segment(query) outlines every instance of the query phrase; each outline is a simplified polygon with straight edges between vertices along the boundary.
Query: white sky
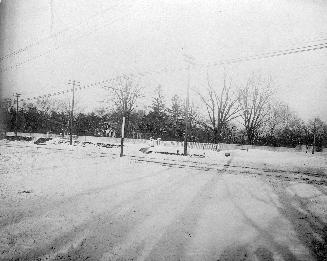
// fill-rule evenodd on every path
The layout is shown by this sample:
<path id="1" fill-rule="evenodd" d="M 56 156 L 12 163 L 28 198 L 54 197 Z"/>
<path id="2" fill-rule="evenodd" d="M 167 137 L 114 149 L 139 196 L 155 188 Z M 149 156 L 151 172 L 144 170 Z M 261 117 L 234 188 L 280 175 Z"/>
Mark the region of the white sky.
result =
<path id="1" fill-rule="evenodd" d="M 48 38 L 15 56 L 1 61 L 0 65 L 2 70 L 0 80 L 4 96 L 11 96 L 15 92 L 20 92 L 24 98 L 45 94 L 52 91 L 67 89 L 68 79 L 74 79 L 86 84 L 111 78 L 124 73 L 142 72 L 166 68 L 171 69 L 181 68 L 185 66 L 183 54 L 193 55 L 196 64 L 191 72 L 191 86 L 199 90 L 204 90 L 206 83 L 206 70 L 197 65 L 211 63 L 224 59 L 236 58 L 274 50 L 296 47 L 316 43 L 327 42 L 327 2 L 322 0 L 272 0 L 178 1 L 169 1 L 149 0 L 135 1 L 125 0 L 107 1 L 71 0 L 67 1 L 51 0 L 2 0 L 0 5 L 1 43 L 1 57 L 58 31 L 57 37 Z M 236 84 L 242 84 L 252 71 L 266 76 L 271 75 L 276 85 L 278 97 L 289 104 L 303 119 L 319 116 L 327 122 L 327 49 L 224 66 L 225 70 Z M 160 83 L 168 97 L 176 93 L 183 97 L 187 82 L 187 74 L 185 70 L 149 75 L 140 80 L 145 87 L 147 97 L 142 104 L 148 104 L 155 87 Z M 80 104 L 90 107 L 98 106 L 104 95 L 103 91 L 94 88 L 78 92 L 77 97 Z M 222 82 L 223 67 L 210 67 L 210 76 L 219 89 Z M 24 61 L 23 65 L 13 68 L 9 67 Z M 196 94 L 191 92 L 192 99 L 196 102 Z M 316 39 L 324 39 L 317 42 L 308 42 Z"/>

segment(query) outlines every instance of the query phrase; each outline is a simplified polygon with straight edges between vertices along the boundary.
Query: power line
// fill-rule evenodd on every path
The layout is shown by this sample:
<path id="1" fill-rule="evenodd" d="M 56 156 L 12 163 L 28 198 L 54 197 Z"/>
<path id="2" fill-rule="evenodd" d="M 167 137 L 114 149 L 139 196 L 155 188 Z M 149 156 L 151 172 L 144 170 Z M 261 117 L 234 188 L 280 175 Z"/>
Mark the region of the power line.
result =
<path id="1" fill-rule="evenodd" d="M 270 58 L 305 52 L 319 50 L 327 48 L 327 42 L 318 44 L 299 47 L 288 49 L 278 51 L 268 52 L 251 56 L 237 58 L 226 60 L 221 60 L 221 61 L 206 65 L 208 67 L 213 66 L 217 66 L 226 64 L 230 64 L 253 60 Z M 158 70 L 151 70 L 126 74 L 133 77 L 145 77 L 149 75 L 165 73 L 186 70 L 182 67 L 175 69 L 169 69 L 166 67 Z M 21 101 L 29 101 L 35 99 L 43 99 L 49 97 L 56 96 L 73 91 L 72 90 L 52 92 L 44 95 L 35 96 L 31 98 L 21 99 Z M 97 86 L 103 84 L 101 85 L 107 84 L 111 81 L 115 80 L 118 77 L 112 77 L 114 78 L 93 83 L 88 85 L 80 86 L 79 90 L 83 89 Z M 199 64 L 202 65 L 204 64 Z"/>
<path id="2" fill-rule="evenodd" d="M 164 73 L 179 71 L 184 70 L 184 67 L 180 67 L 175 69 L 169 69 L 166 67 L 158 70 L 150 70 L 139 72 L 129 73 L 123 74 L 107 79 L 95 82 L 81 86 L 78 86 L 78 88 L 75 88 L 75 91 L 80 91 L 86 89 L 97 87 L 97 88 L 100 87 L 105 89 L 107 88 L 109 84 L 113 84 L 115 80 L 116 80 L 123 75 L 124 75 L 136 78 L 147 77 L 145 76 Z M 38 95 L 22 99 L 20 100 L 23 101 L 30 101 L 40 99 L 50 98 L 51 97 L 63 95 L 68 93 L 73 92 L 73 88 L 66 90 L 56 91 L 50 92 L 42 95 Z"/>
<path id="3" fill-rule="evenodd" d="M 185 71 L 186 70 L 185 66 L 173 69 L 170 69 L 164 68 L 160 70 L 153 70 L 124 74 L 133 77 L 139 78 L 143 78 L 151 75 L 158 74 L 173 72 L 181 71 Z M 109 79 L 104 80 L 80 86 L 77 88 L 75 88 L 75 91 L 81 91 L 87 89 L 94 88 L 98 88 L 100 87 L 106 89 L 108 88 L 108 84 L 113 84 L 113 82 L 120 76 L 116 76 Z M 20 101 L 25 102 L 33 101 L 34 100 L 50 98 L 67 94 L 73 91 L 73 89 L 69 89 L 67 90 L 63 90 L 50 92 L 45 94 L 33 96 L 22 99 L 20 99 Z M 307 68 L 326 66 L 327 64 L 327 63 L 322 63 L 320 64 L 314 65 L 308 66 L 310 65 L 302 66 L 295 66 L 295 68 Z"/>
<path id="4" fill-rule="evenodd" d="M 46 51 L 30 57 L 14 65 L 3 68 L 0 69 L 0 72 L 4 72 L 9 71 L 16 69 L 21 66 L 28 63 L 40 58 L 51 54 L 55 52 L 54 51 L 61 49 L 64 45 L 69 43 L 69 42 L 73 40 L 69 40 L 68 42 L 63 43 L 60 45 L 54 47 Z M 83 34 L 78 37 L 74 39 L 75 41 L 83 37 L 86 34 Z M 112 21 L 111 25 L 112 24 L 116 22 L 121 19 L 117 19 L 113 21 Z M 89 36 L 88 34 L 87 36 Z"/>
<path id="5" fill-rule="evenodd" d="M 210 63 L 206 65 L 202 63 L 202 65 L 210 67 L 212 66 L 216 66 L 236 63 L 249 61 L 263 59 L 271 58 L 288 55 L 295 54 L 312 51 L 321 50 L 327 48 L 327 42 L 326 42 L 318 44 L 299 47 L 297 47 L 289 49 L 279 50 L 280 51 L 267 52 L 250 56 L 236 58 L 223 60 L 215 62 L 211 64 Z"/>
<path id="6" fill-rule="evenodd" d="M 59 31 L 60 32 L 53 33 L 43 38 L 41 38 L 35 41 L 30 43 L 23 47 L 9 53 L 1 57 L 0 58 L 0 62 L 1 62 L 6 59 L 13 57 L 22 53 L 45 42 L 49 40 L 57 38 L 67 32 L 78 29 L 78 27 L 84 24 L 88 24 L 91 20 L 93 20 L 98 17 L 119 6 L 119 7 L 124 5 L 122 4 L 117 4 L 115 5 L 107 8 L 101 11 L 96 13 L 88 18 L 87 20 L 83 20 L 77 24 L 75 25 L 68 26 L 65 28 Z"/>
<path id="7" fill-rule="evenodd" d="M 108 84 L 116 80 L 116 79 L 121 76 L 116 76 L 109 79 L 91 83 L 90 84 L 82 85 L 76 85 L 75 88 L 71 88 L 67 90 L 53 91 L 45 94 L 33 96 L 22 99 L 19 100 L 21 101 L 25 101 L 25 102 L 34 100 L 50 98 L 56 96 L 58 96 L 70 93 L 74 91 L 80 91 L 86 89 L 93 88 L 104 87 L 104 85 Z M 127 74 L 131 76 L 133 75 L 129 74 Z"/>
<path id="8" fill-rule="evenodd" d="M 44 41 L 49 39 L 54 38 L 59 36 L 65 32 L 70 30 L 75 27 L 68 27 L 63 30 L 47 37 L 41 39 L 20 49 L 5 56 L 0 58 L 0 62 L 3 59 L 7 58 L 10 56 L 16 55 L 29 49 L 34 46 L 38 45 Z M 45 52 L 31 57 L 23 61 L 11 66 L 4 68 L 0 69 L 0 72 L 3 72 L 18 68 L 19 67 L 25 64 L 41 57 L 45 56 L 58 49 L 62 47 L 63 46 L 57 46 Z M 86 24 L 91 20 L 97 17 L 102 14 L 107 12 L 115 7 L 119 6 L 115 4 L 115 6 L 107 8 L 106 9 L 99 12 L 92 16 L 85 22 L 80 22 L 78 25 Z M 302 38 L 302 42 L 307 43 L 321 41 L 326 41 L 327 39 L 326 37 L 321 38 L 317 37 L 319 38 L 312 38 L 307 40 Z M 84 33 L 82 35 L 75 39 L 76 40 L 82 37 L 83 37 Z M 115 22 L 119 19 L 112 21 L 113 24 Z M 320 35 L 325 35 L 325 33 L 320 33 Z M 279 52 L 282 50 L 276 50 L 278 51 L 273 51 L 275 52 Z M 300 47 L 296 47 L 295 49 L 302 48 Z M 106 27 L 109 24 L 105 24 Z M 97 29 L 97 30 L 101 29 L 101 27 Z M 252 58 L 250 59 L 254 59 L 256 58 Z M 293 49 L 288 49 L 291 50 Z"/>
<path id="9" fill-rule="evenodd" d="M 0 63 L 3 59 L 4 60 L 17 55 L 28 50 L 45 42 L 51 39 L 60 37 L 60 36 L 66 32 L 71 31 L 78 28 L 80 26 L 84 24 L 88 24 L 91 20 L 93 20 L 98 17 L 101 16 L 119 6 L 123 6 L 124 5 L 120 3 L 113 6 L 111 6 L 100 11 L 89 17 L 86 21 L 84 20 L 75 25 L 70 25 L 56 33 L 52 33 L 49 35 L 43 38 L 41 38 L 31 43 L 30 43 L 23 47 L 11 52 L 4 56 L 0 57 Z M 310 38 L 294 39 L 297 41 L 301 41 L 302 43 L 306 43 L 326 40 L 326 32 L 320 32 L 319 35 Z"/>
<path id="10" fill-rule="evenodd" d="M 245 57 L 241 57 L 232 59 L 222 60 L 218 62 L 216 62 L 210 65 L 209 63 L 209 66 L 215 66 L 227 64 L 231 64 L 241 62 L 255 60 L 260 59 L 271 58 L 279 56 L 283 56 L 293 54 L 306 52 L 311 51 L 319 50 L 327 48 L 327 42 L 323 42 L 321 43 L 320 43 L 308 45 L 297 47 L 286 49 L 277 50 L 254 55 Z M 22 65 L 26 63 L 31 62 L 30 61 L 43 56 L 52 52 L 53 50 L 49 50 L 48 52 L 35 56 L 27 60 L 10 67 L 0 70 L 0 72 L 7 71 L 14 68 Z M 143 72 L 142 76 L 146 75 L 146 74 L 150 72 Z M 61 47 L 59 46 L 58 46 L 53 49 L 58 49 Z M 155 72 L 156 74 L 156 71 L 152 71 Z M 84 35 L 80 36 L 81 37 Z"/>
<path id="11" fill-rule="evenodd" d="M 73 92 L 73 88 L 70 88 L 72 89 L 58 91 L 47 93 L 42 95 L 38 95 L 22 99 L 20 100 L 26 102 L 34 100 L 50 98 L 56 96 L 58 96 Z M 96 87 L 99 87 L 97 86 L 101 83 L 96 82 L 98 83 L 94 83 L 82 86 L 77 86 L 79 87 L 75 88 L 75 91 L 79 91 L 85 89 Z"/>
<path id="12" fill-rule="evenodd" d="M 97 27 L 91 32 L 86 32 L 80 33 L 82 34 L 78 36 L 73 39 L 66 40 L 65 42 L 58 44 L 56 45 L 58 46 L 53 47 L 46 51 L 30 57 L 20 62 L 10 66 L 2 68 L 0 68 L 0 73 L 3 72 L 10 71 L 16 69 L 21 66 L 25 64 L 33 61 L 40 58 L 51 54 L 55 51 L 63 47 L 68 44 L 72 41 L 75 41 L 84 37 L 84 36 L 88 37 L 90 34 L 100 30 L 107 27 L 108 26 L 113 24 L 118 21 L 127 17 L 128 16 L 123 16 L 116 19 L 110 21 L 106 23 L 102 23 L 101 25 Z"/>

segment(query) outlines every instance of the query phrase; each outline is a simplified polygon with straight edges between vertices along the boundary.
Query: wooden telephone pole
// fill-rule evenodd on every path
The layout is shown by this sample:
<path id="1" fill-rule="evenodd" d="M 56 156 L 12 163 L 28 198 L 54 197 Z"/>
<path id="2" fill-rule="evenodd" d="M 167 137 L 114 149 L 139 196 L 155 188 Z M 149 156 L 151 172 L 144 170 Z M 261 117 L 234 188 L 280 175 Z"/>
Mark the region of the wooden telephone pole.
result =
<path id="1" fill-rule="evenodd" d="M 184 145 L 184 154 L 185 156 L 189 153 L 187 152 L 188 148 L 188 141 L 189 123 L 189 98 L 190 80 L 190 73 L 191 65 L 194 65 L 194 58 L 191 56 L 184 54 L 184 60 L 188 65 L 187 69 L 188 71 L 188 77 L 186 93 L 186 99 L 185 118 L 185 126 Z"/>
<path id="2" fill-rule="evenodd" d="M 75 86 L 80 86 L 80 82 L 76 82 L 75 80 L 71 81 L 69 80 L 68 84 L 72 84 L 73 88 L 72 89 L 72 104 L 70 112 L 70 145 L 72 145 L 72 141 L 73 125 L 73 119 L 74 107 L 75 97 L 74 99 L 75 95 Z"/>
<path id="3" fill-rule="evenodd" d="M 125 121 L 125 117 L 123 117 L 121 132 L 121 148 L 120 157 L 123 157 L 123 153 L 124 139 L 124 135 Z"/>
<path id="4" fill-rule="evenodd" d="M 184 155 L 187 155 L 188 136 L 189 114 L 189 97 L 190 79 L 190 65 L 188 65 L 188 81 L 186 93 L 186 101 L 185 118 L 185 128 L 184 145 Z"/>
<path id="5" fill-rule="evenodd" d="M 19 98 L 21 94 L 17 93 L 15 94 L 16 100 L 16 112 L 15 127 L 15 135 L 17 138 L 18 128 L 18 121 L 19 105 Z"/>
<path id="6" fill-rule="evenodd" d="M 315 148 L 316 138 L 316 119 L 315 117 L 313 124 L 313 139 L 312 154 L 316 153 L 315 152 Z"/>

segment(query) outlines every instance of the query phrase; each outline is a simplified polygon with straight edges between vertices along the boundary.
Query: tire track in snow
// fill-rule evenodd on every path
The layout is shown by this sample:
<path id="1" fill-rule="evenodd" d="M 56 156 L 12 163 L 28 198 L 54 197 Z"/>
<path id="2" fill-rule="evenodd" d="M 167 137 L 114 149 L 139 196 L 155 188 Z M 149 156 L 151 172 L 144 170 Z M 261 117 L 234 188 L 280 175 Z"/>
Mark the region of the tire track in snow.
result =
<path id="1" fill-rule="evenodd" d="M 116 245 L 120 245 L 122 241 L 124 241 L 130 231 L 134 230 L 140 220 L 147 219 L 153 211 L 156 211 L 165 200 L 165 196 L 177 190 L 184 184 L 190 182 L 191 174 L 186 172 L 181 174 L 171 173 L 171 179 L 170 179 L 163 183 L 159 181 L 161 185 L 152 187 L 147 193 L 137 193 L 129 200 L 119 203 L 116 208 L 111 210 L 110 213 L 101 214 L 88 225 L 87 224 L 88 230 L 92 231 L 92 235 L 88 236 L 81 247 L 76 249 L 75 250 L 60 256 L 60 259 L 69 256 L 77 256 L 81 258 L 91 255 L 93 257 L 97 256 L 98 260 L 104 252 L 108 251 L 108 248 L 112 248 Z M 158 202 L 157 204 L 152 203 L 153 201 Z"/>
<path id="2" fill-rule="evenodd" d="M 108 194 L 102 195 L 99 206 L 99 198 L 95 190 L 93 195 L 89 194 L 83 197 L 77 197 L 66 202 L 62 202 L 51 210 L 40 216 L 32 218 L 23 219 L 18 223 L 9 225 L 1 229 L 1 234 L 5 236 L 10 231 L 11 236 L 18 233 L 27 235 L 33 233 L 35 231 L 45 230 L 47 234 L 52 234 L 46 241 L 51 241 L 52 236 L 59 234 L 65 234 L 65 231 L 69 230 L 84 222 L 82 218 L 86 216 L 89 216 L 92 209 L 88 209 L 93 202 L 98 203 L 90 207 L 96 212 L 107 211 L 108 209 L 117 207 L 132 201 L 135 196 L 135 193 L 144 195 L 150 189 L 158 189 L 161 180 L 165 184 L 164 180 L 172 175 L 171 173 L 166 173 L 166 175 L 161 177 L 162 171 L 166 171 L 166 168 L 151 176 L 150 175 L 146 178 L 152 178 L 152 182 L 147 182 L 145 188 L 141 186 L 145 180 L 134 180 L 134 184 L 131 182 L 116 186 L 116 190 L 112 191 Z M 36 249 L 32 249 L 29 253 L 22 255 L 21 258 L 25 258 L 43 253 L 45 247 L 41 237 L 36 243 L 37 247 Z M 128 185 L 124 192 L 123 196 L 117 200 L 117 190 L 121 191 L 120 187 Z M 57 244 L 61 244 L 66 241 L 64 236 Z M 108 198 L 116 198 L 112 202 L 108 202 Z M 24 236 L 19 240 L 24 242 Z M 138 187 L 142 188 L 138 192 Z M 94 214 L 91 215 L 94 219 Z M 106 194 L 105 190 L 102 191 Z M 35 237 L 37 239 L 36 234 Z"/>
<path id="3" fill-rule="evenodd" d="M 151 260 L 185 260 L 185 256 L 187 256 L 187 246 L 193 241 L 196 236 L 196 228 L 203 212 L 208 206 L 210 204 L 216 200 L 216 195 L 222 193 L 221 191 L 217 191 L 217 184 L 223 177 L 213 174 L 208 182 L 203 186 L 186 206 L 182 212 L 175 219 L 165 230 L 160 239 L 151 250 L 147 257 L 151 257 Z"/>
<path id="4" fill-rule="evenodd" d="M 100 260 L 115 260 L 118 258 L 140 260 L 146 259 L 151 252 L 153 248 L 165 232 L 167 228 L 183 211 L 188 204 L 197 196 L 199 191 L 209 183 L 211 183 L 212 178 L 208 175 L 203 179 L 203 175 L 193 175 L 192 178 L 168 191 L 164 195 L 160 195 L 160 197 L 164 197 L 160 200 L 151 201 L 148 207 L 152 214 L 139 223 L 133 230 L 129 232 L 126 238 L 119 244 L 115 246 L 111 250 L 104 254 Z"/>

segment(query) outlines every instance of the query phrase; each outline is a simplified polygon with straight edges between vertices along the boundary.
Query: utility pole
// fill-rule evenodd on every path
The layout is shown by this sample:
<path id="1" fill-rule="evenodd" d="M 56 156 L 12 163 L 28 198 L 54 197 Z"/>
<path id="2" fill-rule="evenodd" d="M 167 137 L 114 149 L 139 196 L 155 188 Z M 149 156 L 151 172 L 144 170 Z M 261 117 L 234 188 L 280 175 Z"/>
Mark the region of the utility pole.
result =
<path id="1" fill-rule="evenodd" d="M 123 117 L 122 127 L 121 132 L 121 148 L 120 157 L 123 157 L 123 153 L 124 139 L 124 135 L 125 121 L 125 117 Z"/>
<path id="2" fill-rule="evenodd" d="M 188 66 L 188 80 L 186 98 L 186 102 L 185 119 L 185 128 L 184 145 L 184 154 L 186 157 L 187 153 L 188 134 L 189 116 L 189 97 L 190 79 L 190 63 Z"/>
<path id="3" fill-rule="evenodd" d="M 316 119 L 314 119 L 313 126 L 314 124 L 313 129 L 313 141 L 312 154 L 314 154 L 315 150 L 316 135 Z"/>
<path id="4" fill-rule="evenodd" d="M 189 121 L 189 98 L 190 80 L 190 70 L 191 64 L 194 65 L 194 58 L 188 55 L 184 54 L 184 60 L 188 65 L 187 69 L 188 71 L 188 77 L 186 93 L 186 99 L 185 118 L 185 126 L 184 145 L 184 153 L 185 157 L 187 155 L 188 143 Z"/>
<path id="5" fill-rule="evenodd" d="M 16 112 L 15 127 L 15 135 L 17 138 L 18 128 L 18 121 L 19 105 L 19 98 L 21 94 L 17 93 L 15 94 L 16 100 Z"/>
<path id="6" fill-rule="evenodd" d="M 68 84 L 72 84 L 73 88 L 72 89 L 72 104 L 70 114 L 70 145 L 72 145 L 72 140 L 73 124 L 73 119 L 74 107 L 74 103 L 75 97 L 74 99 L 75 93 L 75 86 L 79 86 L 80 84 L 80 82 L 76 82 L 75 80 L 71 81 L 69 80 Z"/>

